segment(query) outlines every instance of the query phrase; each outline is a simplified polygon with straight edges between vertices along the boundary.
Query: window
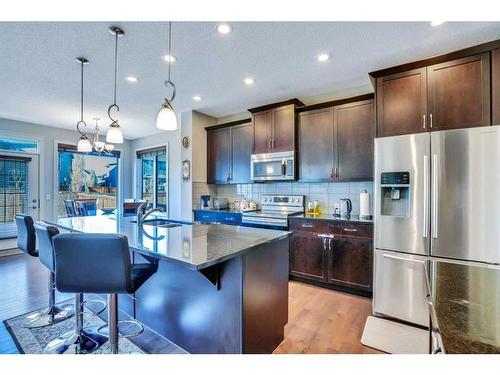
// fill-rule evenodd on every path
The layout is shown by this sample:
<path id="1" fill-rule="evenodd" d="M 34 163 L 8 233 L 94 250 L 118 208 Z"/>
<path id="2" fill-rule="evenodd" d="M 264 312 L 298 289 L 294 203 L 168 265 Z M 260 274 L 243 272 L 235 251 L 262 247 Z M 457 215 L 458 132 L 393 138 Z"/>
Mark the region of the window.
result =
<path id="1" fill-rule="evenodd" d="M 71 145 L 58 145 L 58 181 L 57 216 L 67 216 L 64 200 L 94 202 L 97 209 L 117 207 L 117 199 L 119 179 L 119 161 L 120 153 L 115 151 L 110 154 L 93 152 L 89 153 L 80 153 L 76 151 L 76 147 Z"/>
<path id="2" fill-rule="evenodd" d="M 3 151 L 13 152 L 32 153 L 38 153 L 38 141 L 33 141 L 16 139 L 2 138 L 0 141 L 0 150 Z"/>
<path id="3" fill-rule="evenodd" d="M 139 193 L 142 199 L 152 203 L 154 207 L 161 208 L 165 211 L 167 211 L 168 196 L 168 183 L 166 147 L 160 147 L 152 149 L 137 151 L 139 185 L 140 189 Z"/>

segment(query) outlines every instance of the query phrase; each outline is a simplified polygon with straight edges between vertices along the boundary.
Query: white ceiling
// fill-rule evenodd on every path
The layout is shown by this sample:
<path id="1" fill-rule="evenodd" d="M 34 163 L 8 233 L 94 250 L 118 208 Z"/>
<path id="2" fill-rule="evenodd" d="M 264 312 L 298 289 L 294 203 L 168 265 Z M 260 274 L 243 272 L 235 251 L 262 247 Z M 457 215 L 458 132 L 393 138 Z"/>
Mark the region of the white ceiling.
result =
<path id="1" fill-rule="evenodd" d="M 500 22 L 474 22 L 446 23 L 434 28 L 426 22 L 233 22 L 233 33 L 226 35 L 217 34 L 214 22 L 174 22 L 173 27 L 173 54 L 179 59 L 172 66 L 172 78 L 178 88 L 174 106 L 178 113 L 194 109 L 216 117 L 220 117 L 244 111 L 248 108 L 294 97 L 303 98 L 314 97 L 369 84 L 367 72 L 493 40 L 500 37 Z M 86 69 L 86 119 L 90 126 L 95 115 L 102 119 L 101 126 L 108 125 L 106 110 L 112 100 L 113 68 L 113 38 L 107 29 L 114 23 L 88 22 L 46 22 L 14 23 L 0 22 L 0 117 L 65 128 L 74 129 L 79 116 L 79 66 L 75 61 L 76 56 L 84 56 L 92 62 Z M 166 54 L 167 22 L 118 22 L 127 35 L 119 41 L 118 101 L 120 108 L 118 118 L 126 138 L 132 139 L 156 133 L 155 119 L 166 92 L 163 86 L 168 66 L 161 56 Z M 315 57 L 321 52 L 331 53 L 331 59 L 325 63 L 318 62 Z M 255 78 L 255 84 L 250 88 L 241 82 L 247 74 Z M 133 85 L 123 78 L 129 74 L 139 78 Z M 193 102 L 192 95 L 202 95 L 203 102 Z"/>

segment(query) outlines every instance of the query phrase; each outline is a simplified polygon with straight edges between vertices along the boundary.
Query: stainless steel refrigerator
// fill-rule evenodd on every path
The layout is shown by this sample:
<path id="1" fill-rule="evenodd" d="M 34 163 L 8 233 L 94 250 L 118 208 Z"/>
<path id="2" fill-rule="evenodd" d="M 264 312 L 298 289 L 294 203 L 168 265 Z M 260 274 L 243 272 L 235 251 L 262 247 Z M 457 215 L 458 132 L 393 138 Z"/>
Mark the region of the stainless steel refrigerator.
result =
<path id="1" fill-rule="evenodd" d="M 426 296 L 424 262 L 430 257 L 446 258 L 454 260 L 500 264 L 500 125 L 477 128 L 450 130 L 382 138 L 377 138 L 375 142 L 375 186 L 374 199 L 375 229 L 374 286 L 373 307 L 375 315 L 384 315 L 428 327 L 428 308 L 425 300 Z"/>

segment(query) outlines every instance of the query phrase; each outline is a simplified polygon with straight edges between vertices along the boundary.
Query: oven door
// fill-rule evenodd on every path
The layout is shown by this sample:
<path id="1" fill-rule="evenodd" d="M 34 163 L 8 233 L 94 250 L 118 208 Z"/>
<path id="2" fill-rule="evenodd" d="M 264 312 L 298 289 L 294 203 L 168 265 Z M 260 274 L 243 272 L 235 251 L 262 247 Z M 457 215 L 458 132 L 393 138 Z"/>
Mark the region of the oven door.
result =
<path id="1" fill-rule="evenodd" d="M 287 152 L 283 153 L 261 154 L 255 154 L 251 156 L 251 180 L 256 181 L 290 180 L 295 180 L 294 156 L 294 152 Z"/>
<path id="2" fill-rule="evenodd" d="M 242 220 L 242 226 L 261 228 L 274 229 L 286 230 L 288 227 L 288 218 L 275 218 L 263 217 L 247 216 L 243 215 Z"/>

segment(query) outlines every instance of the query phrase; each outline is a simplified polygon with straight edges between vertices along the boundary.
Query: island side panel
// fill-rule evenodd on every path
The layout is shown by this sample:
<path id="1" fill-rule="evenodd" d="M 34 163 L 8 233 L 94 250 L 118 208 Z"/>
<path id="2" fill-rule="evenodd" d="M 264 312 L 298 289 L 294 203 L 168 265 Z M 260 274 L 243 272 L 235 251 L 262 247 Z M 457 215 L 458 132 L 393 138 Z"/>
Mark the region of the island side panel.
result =
<path id="1" fill-rule="evenodd" d="M 284 338 L 284 328 L 288 321 L 288 292 L 289 270 L 289 237 L 259 247 L 244 256 L 243 270 L 243 351 L 248 354 L 253 353 L 272 353 Z"/>
<path id="2" fill-rule="evenodd" d="M 242 257 L 237 257 L 219 264 L 220 270 L 220 287 L 219 291 L 202 273 L 172 262 L 160 261 L 158 271 L 136 292 L 136 317 L 139 321 L 170 340 L 190 353 L 206 354 L 227 353 L 242 353 L 242 308 L 241 304 L 242 284 Z"/>

